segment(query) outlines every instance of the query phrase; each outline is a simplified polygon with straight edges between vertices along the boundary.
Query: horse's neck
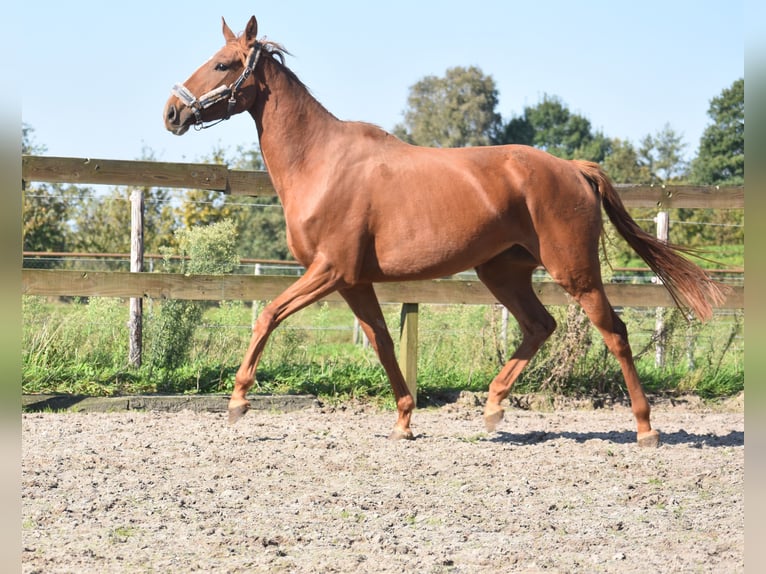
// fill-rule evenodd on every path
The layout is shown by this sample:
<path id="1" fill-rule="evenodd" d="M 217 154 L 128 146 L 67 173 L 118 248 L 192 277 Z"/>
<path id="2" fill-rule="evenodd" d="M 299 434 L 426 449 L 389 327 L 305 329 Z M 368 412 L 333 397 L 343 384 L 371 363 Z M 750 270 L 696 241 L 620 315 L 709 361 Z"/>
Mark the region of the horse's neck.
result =
<path id="1" fill-rule="evenodd" d="M 270 59 L 263 68 L 263 88 L 267 96 L 261 99 L 251 112 L 258 129 L 262 156 L 276 188 L 284 204 L 285 198 L 281 196 L 291 188 L 291 183 L 300 178 L 300 174 L 310 170 L 310 166 L 319 162 L 326 151 L 332 135 L 337 133 L 342 123 L 323 107 L 294 76 L 280 64 Z"/>

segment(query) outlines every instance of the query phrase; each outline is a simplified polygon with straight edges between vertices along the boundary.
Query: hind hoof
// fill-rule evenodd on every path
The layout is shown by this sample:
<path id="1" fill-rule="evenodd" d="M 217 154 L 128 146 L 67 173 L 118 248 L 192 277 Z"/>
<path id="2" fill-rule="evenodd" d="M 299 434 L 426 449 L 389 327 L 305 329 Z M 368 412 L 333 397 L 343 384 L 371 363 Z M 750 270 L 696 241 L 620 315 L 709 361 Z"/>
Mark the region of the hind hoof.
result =
<path id="1" fill-rule="evenodd" d="M 235 423 L 245 415 L 250 408 L 250 403 L 246 401 L 246 402 L 238 404 L 233 406 L 229 406 L 228 411 L 228 421 L 230 425 Z"/>
<path id="2" fill-rule="evenodd" d="M 658 447 L 660 443 L 660 433 L 656 430 L 652 429 L 652 430 L 645 432 L 637 434 L 637 442 L 639 447 L 643 447 L 654 448 Z"/>
<path id="3" fill-rule="evenodd" d="M 414 435 L 410 429 L 403 430 L 397 427 L 395 427 L 389 437 L 389 440 L 414 440 Z"/>
<path id="4" fill-rule="evenodd" d="M 485 429 L 489 432 L 494 432 L 498 424 L 503 420 L 504 416 L 504 409 L 500 409 L 496 411 L 488 414 L 485 413 L 484 418 Z"/>

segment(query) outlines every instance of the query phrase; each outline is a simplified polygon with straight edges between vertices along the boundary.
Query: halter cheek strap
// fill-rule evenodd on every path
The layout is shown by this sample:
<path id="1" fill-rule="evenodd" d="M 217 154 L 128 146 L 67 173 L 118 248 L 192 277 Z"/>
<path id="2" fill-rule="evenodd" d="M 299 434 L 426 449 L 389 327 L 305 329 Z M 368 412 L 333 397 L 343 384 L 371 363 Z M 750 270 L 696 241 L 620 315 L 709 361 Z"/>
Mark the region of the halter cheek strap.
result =
<path id="1" fill-rule="evenodd" d="M 249 52 L 246 64 L 242 72 L 235 82 L 229 86 L 222 85 L 196 98 L 190 90 L 182 83 L 175 84 L 170 92 L 177 97 L 188 107 L 193 111 L 196 121 L 194 126 L 200 129 L 210 127 L 230 118 L 234 111 L 237 102 L 236 98 L 242 85 L 254 70 L 260 57 L 263 45 L 257 42 Z M 228 102 L 225 116 L 216 122 L 205 125 L 202 118 L 202 111 L 227 98 Z"/>

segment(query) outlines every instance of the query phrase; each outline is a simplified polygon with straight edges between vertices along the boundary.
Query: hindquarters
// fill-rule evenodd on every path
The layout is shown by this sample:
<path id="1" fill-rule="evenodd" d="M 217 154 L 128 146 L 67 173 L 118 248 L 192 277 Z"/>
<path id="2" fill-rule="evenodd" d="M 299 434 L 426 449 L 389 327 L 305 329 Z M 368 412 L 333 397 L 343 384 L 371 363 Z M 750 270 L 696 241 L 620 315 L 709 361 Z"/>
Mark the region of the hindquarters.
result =
<path id="1" fill-rule="evenodd" d="M 607 200 L 600 190 L 601 180 L 594 181 L 595 175 L 601 173 L 595 165 L 561 160 L 555 158 L 530 154 L 530 159 L 539 160 L 533 181 L 537 185 L 526 190 L 527 203 L 535 228 L 539 251 L 539 260 L 557 283 L 563 287 L 582 308 L 602 336 L 607 347 L 619 363 L 624 377 L 637 427 L 637 442 L 643 446 L 656 446 L 659 442 L 659 433 L 651 426 L 650 407 L 640 382 L 633 358 L 626 327 L 612 307 L 607 297 L 602 280 L 599 256 L 599 241 L 602 231 L 602 202 L 614 211 L 615 197 L 609 193 Z M 524 365 L 519 359 L 529 360 L 526 345 L 534 351 L 550 332 L 543 320 L 537 319 L 534 330 L 527 332 L 520 351 L 492 383 L 484 418 L 493 426 L 501 416 L 500 402 L 510 390 L 505 371 L 518 375 L 516 371 Z M 520 317 L 525 317 L 528 308 L 536 308 L 525 301 Z M 620 218 L 619 223 L 624 226 L 633 221 L 625 214 L 628 219 Z M 519 306 L 510 305 L 510 309 L 516 314 Z"/>
<path id="2" fill-rule="evenodd" d="M 581 172 L 569 161 L 554 157 L 546 153 L 530 149 L 524 166 L 527 177 L 521 182 L 526 209 L 532 222 L 534 233 L 523 245 L 551 275 L 552 279 L 570 292 L 593 287 L 601 284 L 599 253 L 599 243 L 602 233 L 601 199 Z"/>
<path id="3" fill-rule="evenodd" d="M 664 242 L 641 229 L 625 208 L 619 196 L 606 175 L 596 163 L 578 160 L 561 160 L 550 156 L 530 153 L 529 160 L 537 165 L 534 180 L 535 185 L 526 191 L 527 203 L 539 242 L 540 260 L 555 280 L 572 293 L 600 286 L 599 238 L 602 232 L 602 208 L 619 233 L 661 280 L 679 307 L 691 309 L 701 320 L 711 318 L 713 307 L 725 299 L 725 287 L 714 281 L 697 265 L 685 257 L 696 250 Z"/>
<path id="4" fill-rule="evenodd" d="M 722 303 L 725 298 L 724 287 L 710 278 L 705 271 L 684 257 L 683 254 L 693 254 L 694 250 L 662 241 L 643 231 L 627 212 L 619 196 L 606 175 L 596 163 L 582 161 L 572 161 L 575 166 L 599 194 L 605 211 L 617 230 L 633 249 L 659 277 L 679 307 L 690 307 L 701 320 L 709 319 L 712 315 L 712 306 Z"/>

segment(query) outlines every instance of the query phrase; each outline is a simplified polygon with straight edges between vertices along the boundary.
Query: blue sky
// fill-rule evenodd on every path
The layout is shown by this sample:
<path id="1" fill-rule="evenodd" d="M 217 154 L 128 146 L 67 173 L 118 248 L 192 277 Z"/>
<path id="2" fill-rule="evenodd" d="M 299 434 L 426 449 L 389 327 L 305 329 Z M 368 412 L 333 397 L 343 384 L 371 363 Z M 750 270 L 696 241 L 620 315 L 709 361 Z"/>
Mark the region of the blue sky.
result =
<path id="1" fill-rule="evenodd" d="M 345 2 L 334 0 L 319 2 L 262 2 L 234 0 L 219 3 L 146 1 L 114 2 L 73 0 L 40 7 L 37 2 L 18 3 L 12 10 L 20 11 L 24 29 L 22 54 L 25 80 L 19 88 L 22 121 L 34 128 L 34 141 L 47 147 L 47 155 L 125 159 L 140 158 L 145 147 L 162 161 L 194 161 L 209 155 L 216 146 L 232 150 L 258 142 L 250 116 L 237 116 L 209 130 L 174 137 L 163 129 L 162 109 L 173 83 L 184 80 L 223 44 L 220 19 L 223 15 L 235 33 L 241 31 L 252 13 L 259 19 L 259 35 L 281 43 L 294 55 L 286 61 L 320 101 L 339 118 L 368 121 L 390 130 L 403 119 L 409 87 L 426 75 L 443 75 L 447 67 L 476 65 L 495 79 L 499 92 L 499 111 L 506 120 L 540 101 L 544 94 L 559 96 L 571 111 L 584 115 L 604 134 L 638 143 L 646 134 L 655 134 L 669 123 L 687 142 L 687 155 L 694 155 L 706 124 L 710 99 L 744 75 L 745 29 L 744 3 L 725 0 L 650 0 L 631 2 L 601 0 L 526 2 L 512 0 Z"/>

